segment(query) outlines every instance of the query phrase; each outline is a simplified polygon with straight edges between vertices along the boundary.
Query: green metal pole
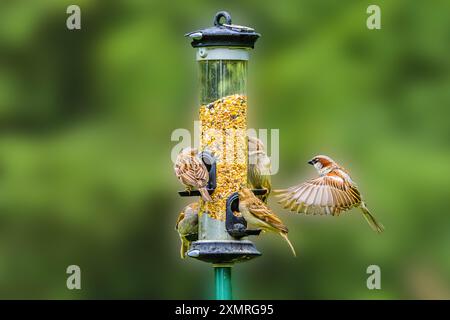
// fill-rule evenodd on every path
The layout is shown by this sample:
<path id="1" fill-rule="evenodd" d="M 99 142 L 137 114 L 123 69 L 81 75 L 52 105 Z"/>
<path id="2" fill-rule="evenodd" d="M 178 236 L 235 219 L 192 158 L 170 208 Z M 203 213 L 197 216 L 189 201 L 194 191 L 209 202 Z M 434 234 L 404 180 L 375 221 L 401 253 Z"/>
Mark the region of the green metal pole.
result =
<path id="1" fill-rule="evenodd" d="M 231 267 L 214 267 L 215 279 L 215 292 L 216 300 L 231 300 L 232 298 L 231 272 Z"/>

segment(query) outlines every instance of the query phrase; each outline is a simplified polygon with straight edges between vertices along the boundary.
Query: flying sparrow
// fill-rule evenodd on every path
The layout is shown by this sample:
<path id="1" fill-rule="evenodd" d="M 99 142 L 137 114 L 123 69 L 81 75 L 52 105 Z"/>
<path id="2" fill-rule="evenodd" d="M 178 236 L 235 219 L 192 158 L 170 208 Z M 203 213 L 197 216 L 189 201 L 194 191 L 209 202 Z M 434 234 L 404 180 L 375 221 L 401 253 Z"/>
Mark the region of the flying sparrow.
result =
<path id="1" fill-rule="evenodd" d="M 179 235 L 181 242 L 180 254 L 182 259 L 184 259 L 187 251 L 188 251 L 192 238 L 198 238 L 198 213 L 199 205 L 197 202 L 187 205 L 179 215 L 176 224 L 175 228 Z"/>
<path id="2" fill-rule="evenodd" d="M 266 189 L 267 193 L 259 197 L 264 203 L 266 203 L 272 188 L 271 185 L 271 163 L 270 158 L 266 155 L 264 146 L 262 142 L 257 138 L 248 135 L 248 156 L 249 160 L 248 165 L 248 181 L 251 188 L 256 189 Z"/>
<path id="3" fill-rule="evenodd" d="M 359 207 L 367 221 L 374 231 L 381 233 L 384 229 L 383 225 L 377 222 L 368 209 L 355 183 L 345 169 L 340 166 L 328 156 L 319 155 L 307 162 L 314 166 L 319 173 L 319 177 L 287 189 L 274 191 L 280 199 L 279 203 L 285 206 L 283 207 L 297 213 L 331 215 L 337 215 L 354 207 Z"/>
<path id="4" fill-rule="evenodd" d="M 175 173 L 177 177 L 187 188 L 190 192 L 192 188 L 197 188 L 199 191 L 204 201 L 212 201 L 211 196 L 210 196 L 206 187 L 208 183 L 209 178 L 209 174 L 207 169 L 205 165 L 202 160 L 198 157 L 196 148 L 184 148 L 178 155 L 174 167 Z"/>
<path id="5" fill-rule="evenodd" d="M 271 231 L 279 234 L 286 240 L 295 256 L 296 256 L 295 249 L 287 237 L 288 229 L 283 223 L 261 200 L 256 197 L 250 189 L 244 188 L 239 191 L 239 211 L 247 222 L 252 225 L 265 231 Z"/>

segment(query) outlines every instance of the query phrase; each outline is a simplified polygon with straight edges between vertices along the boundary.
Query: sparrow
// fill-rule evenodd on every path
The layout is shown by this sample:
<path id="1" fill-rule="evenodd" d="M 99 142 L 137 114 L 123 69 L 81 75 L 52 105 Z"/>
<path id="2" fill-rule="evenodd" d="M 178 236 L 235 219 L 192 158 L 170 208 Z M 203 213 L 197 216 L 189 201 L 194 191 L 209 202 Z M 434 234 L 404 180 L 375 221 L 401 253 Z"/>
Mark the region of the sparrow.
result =
<path id="1" fill-rule="evenodd" d="M 174 170 L 176 175 L 180 182 L 186 186 L 188 191 L 190 191 L 194 188 L 198 189 L 204 201 L 208 202 L 212 201 L 211 196 L 210 196 L 206 187 L 208 183 L 209 177 L 209 173 L 205 165 L 202 160 L 198 157 L 198 153 L 196 148 L 183 148 L 178 155 L 174 166 Z"/>
<path id="2" fill-rule="evenodd" d="M 311 159 L 308 163 L 314 166 L 319 173 L 319 177 L 305 182 L 301 184 L 282 190 L 273 190 L 277 195 L 280 204 L 284 205 L 284 208 L 298 213 L 311 214 L 331 215 L 336 216 L 354 207 L 360 208 L 365 218 L 374 231 L 381 233 L 384 229 L 383 225 L 376 221 L 364 202 L 356 184 L 351 178 L 348 172 L 329 157 L 324 155 L 318 155 Z"/>
<path id="3" fill-rule="evenodd" d="M 265 152 L 265 148 L 261 140 L 255 137 L 248 136 L 248 174 L 247 172 L 248 178 L 249 186 L 254 189 L 266 189 L 267 193 L 259 197 L 265 203 L 267 203 L 267 200 L 272 189 L 271 182 L 271 163 L 270 159 Z"/>
<path id="4" fill-rule="evenodd" d="M 280 218 L 273 213 L 271 209 L 266 206 L 266 204 L 256 197 L 250 189 L 242 188 L 239 192 L 239 210 L 245 220 L 250 224 L 264 231 L 269 231 L 277 233 L 286 240 L 292 251 L 294 256 L 296 256 L 295 250 L 288 238 L 288 228 L 283 223 Z"/>
<path id="5" fill-rule="evenodd" d="M 175 229 L 178 233 L 181 241 L 180 255 L 182 259 L 184 259 L 189 248 L 192 238 L 198 238 L 198 213 L 199 205 L 196 201 L 195 203 L 188 204 L 179 215 L 177 220 Z"/>

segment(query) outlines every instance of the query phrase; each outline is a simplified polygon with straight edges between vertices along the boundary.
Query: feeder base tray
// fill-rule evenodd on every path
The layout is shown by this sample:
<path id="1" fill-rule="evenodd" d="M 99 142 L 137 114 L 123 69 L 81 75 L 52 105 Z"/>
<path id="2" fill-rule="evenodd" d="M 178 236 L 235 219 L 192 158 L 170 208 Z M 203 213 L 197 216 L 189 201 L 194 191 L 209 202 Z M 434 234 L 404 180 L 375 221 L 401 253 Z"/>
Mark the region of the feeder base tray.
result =
<path id="1" fill-rule="evenodd" d="M 190 257 L 198 259 L 207 262 L 217 264 L 226 264 L 246 261 L 262 255 L 261 254 L 250 240 L 240 240 L 242 241 L 234 240 L 198 240 L 200 241 L 193 242 L 187 254 Z"/>

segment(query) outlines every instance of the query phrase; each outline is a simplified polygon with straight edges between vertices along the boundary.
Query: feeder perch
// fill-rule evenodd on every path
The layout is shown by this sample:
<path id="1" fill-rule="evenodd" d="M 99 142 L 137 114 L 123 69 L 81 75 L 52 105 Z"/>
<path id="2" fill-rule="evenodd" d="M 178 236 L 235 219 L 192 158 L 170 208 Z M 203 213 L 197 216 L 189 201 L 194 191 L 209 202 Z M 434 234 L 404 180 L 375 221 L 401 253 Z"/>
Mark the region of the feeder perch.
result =
<path id="1" fill-rule="evenodd" d="M 261 231 L 260 229 L 255 230 L 247 229 L 247 223 L 245 219 L 241 216 L 236 216 L 233 212 L 239 212 L 239 197 L 237 191 L 229 197 L 227 201 L 226 222 L 226 228 L 228 233 L 233 237 L 239 239 L 246 236 L 255 235 L 259 235 Z"/>
<path id="2" fill-rule="evenodd" d="M 239 202 L 237 191 L 242 187 L 248 185 L 247 180 L 248 153 L 247 146 L 247 72 L 249 53 L 260 35 L 251 28 L 232 24 L 232 20 L 229 12 L 221 11 L 215 15 L 212 27 L 191 32 L 185 35 L 192 40 L 191 45 L 197 49 L 196 58 L 199 67 L 200 93 L 200 149 L 204 152 L 200 155 L 209 171 L 210 182 L 207 187 L 212 199 L 211 203 L 200 200 L 198 240 L 192 243 L 186 255 L 215 265 L 217 298 L 231 298 L 231 265 L 237 262 L 247 261 L 261 255 L 252 242 L 245 237 L 252 235 L 258 235 L 261 230 L 248 230 L 246 221 L 241 217 L 235 216 L 233 212 L 238 212 Z M 198 191 L 181 191 L 179 196 L 200 196 Z M 266 190 L 253 190 L 256 195 L 266 194 Z"/>

